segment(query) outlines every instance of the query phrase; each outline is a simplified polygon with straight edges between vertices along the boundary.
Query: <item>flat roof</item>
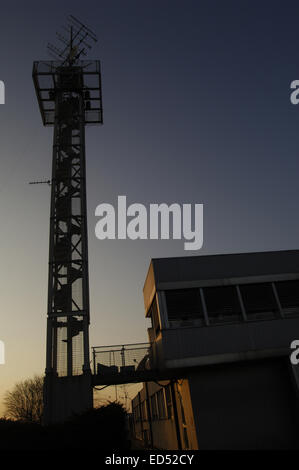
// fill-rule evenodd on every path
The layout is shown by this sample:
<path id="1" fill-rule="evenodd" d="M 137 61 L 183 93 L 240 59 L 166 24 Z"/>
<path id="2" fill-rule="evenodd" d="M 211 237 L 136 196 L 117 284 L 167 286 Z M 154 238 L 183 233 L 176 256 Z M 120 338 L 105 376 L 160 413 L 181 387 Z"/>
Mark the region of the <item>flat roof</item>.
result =
<path id="1" fill-rule="evenodd" d="M 228 254 L 207 255 L 165 258 L 152 258 L 143 289 L 145 304 L 147 304 L 156 286 L 162 283 L 189 282 L 197 281 L 255 276 L 261 276 L 283 274 L 299 274 L 299 250 L 256 252 Z"/>
<path id="2" fill-rule="evenodd" d="M 274 274 L 299 272 L 299 250 L 290 250 L 288 251 L 278 251 L 212 255 L 165 258 L 156 258 L 152 259 L 156 282 L 199 280 L 239 277 L 256 276 Z"/>

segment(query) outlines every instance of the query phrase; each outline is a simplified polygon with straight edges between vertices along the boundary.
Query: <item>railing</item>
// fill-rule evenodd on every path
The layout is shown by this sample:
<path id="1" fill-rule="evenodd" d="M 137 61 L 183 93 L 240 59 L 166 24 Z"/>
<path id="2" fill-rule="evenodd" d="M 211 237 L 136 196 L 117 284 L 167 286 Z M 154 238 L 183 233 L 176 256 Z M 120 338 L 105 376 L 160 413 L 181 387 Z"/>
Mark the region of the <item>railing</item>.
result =
<path id="1" fill-rule="evenodd" d="M 151 343 L 139 343 L 135 344 L 131 344 L 108 346 L 92 347 L 93 370 L 94 375 L 105 377 L 111 377 L 119 374 L 128 376 L 133 375 L 140 371 L 150 369 L 151 353 Z"/>

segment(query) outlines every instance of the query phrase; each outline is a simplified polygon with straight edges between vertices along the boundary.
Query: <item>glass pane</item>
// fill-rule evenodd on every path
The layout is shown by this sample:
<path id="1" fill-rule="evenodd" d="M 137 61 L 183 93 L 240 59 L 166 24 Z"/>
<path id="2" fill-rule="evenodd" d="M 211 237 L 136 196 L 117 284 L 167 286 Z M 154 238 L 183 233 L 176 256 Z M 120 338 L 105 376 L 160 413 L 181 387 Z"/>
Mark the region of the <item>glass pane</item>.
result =
<path id="1" fill-rule="evenodd" d="M 168 317 L 169 321 L 191 320 L 197 318 L 203 318 L 203 314 L 201 304 L 199 287 L 189 289 L 169 290 L 165 291 L 167 307 Z"/>
<path id="2" fill-rule="evenodd" d="M 165 417 L 165 409 L 164 396 L 163 389 L 162 389 L 157 392 L 158 409 L 159 411 L 159 417 L 160 419 L 164 419 Z"/>
<path id="3" fill-rule="evenodd" d="M 281 306 L 285 315 L 295 315 L 299 313 L 299 280 L 288 281 L 276 282 L 275 284 Z"/>
<path id="4" fill-rule="evenodd" d="M 278 316 L 278 306 L 275 299 L 271 283 L 261 283 L 259 284 L 240 285 L 240 289 L 244 305 L 248 319 L 252 320 L 255 319 L 264 319 L 276 317 Z"/>
<path id="5" fill-rule="evenodd" d="M 152 326 L 156 334 L 160 331 L 160 323 L 159 319 L 157 303 L 156 298 L 154 298 L 154 299 L 151 306 L 150 312 L 150 316 L 152 320 Z"/>
<path id="6" fill-rule="evenodd" d="M 152 419 L 155 420 L 158 418 L 157 413 L 156 399 L 156 395 L 155 394 L 151 396 L 151 405 L 152 415 Z"/>
<path id="7" fill-rule="evenodd" d="M 209 320 L 211 324 L 216 323 L 231 322 L 238 321 L 242 321 L 241 308 L 238 297 L 236 286 L 222 286 L 220 287 L 210 287 L 204 289 L 204 294 Z"/>
<path id="8" fill-rule="evenodd" d="M 170 387 L 168 384 L 167 387 L 165 389 L 165 394 L 167 410 L 167 418 L 170 419 L 171 419 L 172 415 L 172 403 Z"/>

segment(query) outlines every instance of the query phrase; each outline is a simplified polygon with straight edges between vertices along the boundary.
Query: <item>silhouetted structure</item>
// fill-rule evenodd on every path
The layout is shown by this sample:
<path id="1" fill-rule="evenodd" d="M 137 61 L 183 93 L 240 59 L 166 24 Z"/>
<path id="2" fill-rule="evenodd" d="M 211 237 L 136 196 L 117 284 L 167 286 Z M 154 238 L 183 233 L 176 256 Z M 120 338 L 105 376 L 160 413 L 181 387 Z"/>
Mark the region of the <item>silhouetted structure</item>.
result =
<path id="1" fill-rule="evenodd" d="M 79 455 L 88 455 L 92 450 L 96 450 L 99 455 L 113 451 L 128 451 L 130 444 L 127 431 L 127 415 L 124 408 L 121 404 L 113 402 L 94 410 L 90 410 L 63 423 L 59 423 L 46 426 L 41 426 L 40 424 L 0 419 L 0 451 L 6 450 L 15 451 L 21 450 L 38 452 L 42 450 L 49 451 L 57 450 L 65 452 L 69 450 L 73 453 L 70 454 L 75 458 Z M 105 430 L 103 431 L 99 440 L 99 429 Z"/>
<path id="2" fill-rule="evenodd" d="M 85 157 L 85 125 L 90 124 L 102 124 L 102 111 L 100 65 L 99 61 L 80 60 L 96 39 L 95 35 L 84 25 L 71 16 L 68 30 L 69 40 L 58 34 L 63 46 L 61 50 L 51 44 L 47 47 L 56 60 L 33 62 L 33 78 L 43 123 L 54 126 L 50 228 L 49 268 L 47 341 L 46 377 L 45 382 L 45 412 L 44 417 L 46 423 L 64 420 L 74 412 L 80 412 L 92 406 L 92 393 L 89 354 L 89 297 L 86 198 Z"/>
<path id="3" fill-rule="evenodd" d="M 144 299 L 146 315 L 152 322 L 152 326 L 148 331 L 151 348 L 150 366 L 159 380 L 145 382 L 142 390 L 132 401 L 135 435 L 150 447 L 169 449 L 252 449 L 299 448 L 298 416 L 299 408 L 299 381 L 298 366 L 292 365 L 289 358 L 291 341 L 298 339 L 299 325 L 299 251 L 272 252 L 175 258 L 152 259 L 144 287 Z M 173 370 L 173 380 L 167 380 L 167 370 L 170 379 Z"/>

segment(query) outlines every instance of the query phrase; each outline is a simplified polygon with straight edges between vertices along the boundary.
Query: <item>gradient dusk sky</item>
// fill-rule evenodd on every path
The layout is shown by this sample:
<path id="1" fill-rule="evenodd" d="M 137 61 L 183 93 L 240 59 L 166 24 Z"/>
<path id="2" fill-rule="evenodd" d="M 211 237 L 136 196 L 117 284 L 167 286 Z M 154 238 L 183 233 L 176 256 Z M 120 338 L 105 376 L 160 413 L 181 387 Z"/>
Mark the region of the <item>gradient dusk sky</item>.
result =
<path id="1" fill-rule="evenodd" d="M 29 186 L 28 181 L 50 178 L 51 152 L 53 128 L 43 128 L 31 77 L 33 60 L 51 59 L 46 51 L 47 41 L 55 42 L 55 33 L 66 21 L 71 13 L 96 31 L 99 40 L 89 57 L 102 60 L 104 126 L 87 128 L 87 179 L 91 314 L 90 345 L 103 345 L 142 342 L 147 340 L 142 291 L 144 281 L 151 258 L 238 252 L 299 249 L 298 186 L 299 162 L 299 106 L 290 104 L 290 83 L 299 77 L 299 3 L 294 1 L 238 0 L 122 0 L 23 2 L 12 0 L 1 4 L 0 29 L 0 78 L 6 85 L 6 104 L 0 106 L 0 215 L 1 288 L 0 339 L 6 344 L 6 365 L 0 365 L 0 415 L 2 394 L 17 381 L 45 370 L 45 351 L 49 210 L 50 191 L 47 185 Z M 126 195 L 129 203 L 204 203 L 204 245 L 200 251 L 184 251 L 183 241 L 100 241 L 95 236 L 95 207 L 102 202 L 116 204 L 118 195 Z"/>

